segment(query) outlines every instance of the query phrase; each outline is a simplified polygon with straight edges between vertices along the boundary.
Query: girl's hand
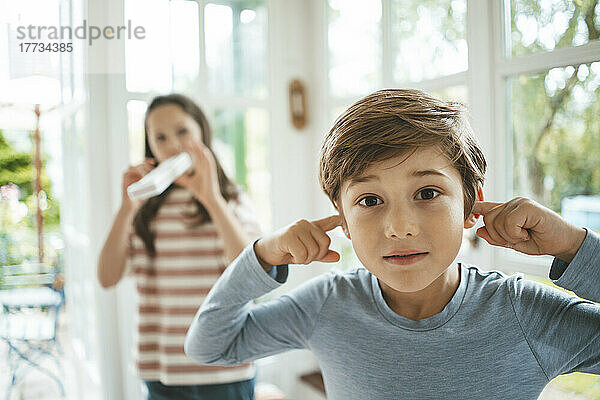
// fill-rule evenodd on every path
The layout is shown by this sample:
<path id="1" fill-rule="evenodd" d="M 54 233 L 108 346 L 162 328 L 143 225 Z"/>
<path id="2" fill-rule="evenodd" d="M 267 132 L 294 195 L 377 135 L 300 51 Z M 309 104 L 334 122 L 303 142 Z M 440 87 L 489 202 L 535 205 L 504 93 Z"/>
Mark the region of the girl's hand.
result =
<path id="1" fill-rule="evenodd" d="M 192 167 L 191 172 L 185 173 L 173 182 L 189 190 L 194 196 L 199 201 L 205 206 L 209 204 L 222 199 L 218 178 L 217 169 L 215 159 L 210 150 L 204 145 L 190 139 L 186 144 L 184 150 L 188 152 L 192 159 Z"/>
<path id="2" fill-rule="evenodd" d="M 257 257 L 264 269 L 268 272 L 273 265 L 292 264 L 308 264 L 314 261 L 329 262 L 337 262 L 340 258 L 340 254 L 329 249 L 331 241 L 326 232 L 342 224 L 339 214 L 310 222 L 306 220 L 300 220 L 289 226 L 257 241 L 254 246 Z"/>
<path id="3" fill-rule="evenodd" d="M 586 234 L 585 229 L 570 224 L 553 211 L 529 199 L 518 197 L 505 203 L 483 202 L 476 202 L 472 213 L 483 215 L 485 226 L 478 229 L 476 234 L 487 241 L 491 245 L 510 248 L 523 253 L 533 255 L 541 255 L 546 254 L 554 256 L 567 262 L 571 261 L 579 249 L 585 238 Z"/>
<path id="4" fill-rule="evenodd" d="M 128 170 L 123 174 L 122 183 L 122 208 L 123 208 L 133 213 L 137 211 L 143 202 L 143 200 L 132 200 L 127 193 L 128 186 L 138 181 L 155 167 L 156 163 L 154 159 L 148 158 L 142 163 L 134 166 L 130 166 Z"/>

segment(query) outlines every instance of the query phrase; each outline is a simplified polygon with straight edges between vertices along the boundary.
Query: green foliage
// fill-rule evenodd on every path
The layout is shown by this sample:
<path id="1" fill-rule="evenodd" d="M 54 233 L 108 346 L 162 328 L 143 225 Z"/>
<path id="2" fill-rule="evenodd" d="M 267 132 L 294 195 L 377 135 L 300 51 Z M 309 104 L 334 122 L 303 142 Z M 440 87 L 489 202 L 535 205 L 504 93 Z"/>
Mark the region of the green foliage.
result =
<path id="1" fill-rule="evenodd" d="M 0 130 L 0 186 L 12 183 L 16 184 L 19 188 L 21 192 L 21 201 L 25 201 L 33 214 L 35 211 L 35 204 L 33 196 L 34 189 L 35 173 L 33 158 L 33 154 L 22 152 L 18 152 L 13 146 L 9 144 Z M 60 223 L 60 218 L 59 205 L 57 200 L 53 198 L 51 188 L 51 182 L 44 167 L 42 167 L 41 185 L 47 196 L 47 202 L 48 208 L 43 211 L 44 223 L 46 229 L 53 230 L 57 230 Z M 35 227 L 35 221 L 31 218 L 28 225 L 31 229 Z M 48 155 L 43 155 L 44 160 L 48 159 Z"/>
<path id="2" fill-rule="evenodd" d="M 31 154 L 18 152 L 6 141 L 0 129 L 0 187 L 11 182 L 20 187 L 23 195 L 32 193 L 31 187 L 33 179 L 33 166 L 32 158 Z M 29 192 L 25 192 L 25 188 L 29 188 Z"/>
<path id="3" fill-rule="evenodd" d="M 600 70 L 597 63 L 577 65 L 550 70 L 539 74 L 523 75 L 510 79 L 512 139 L 514 194 L 529 196 L 559 212 L 562 198 L 572 195 L 600 193 L 600 123 L 597 117 L 600 113 Z M 541 9 L 539 1 L 527 0 L 512 0 L 513 55 L 517 55 L 547 50 L 548 43 L 541 40 L 539 34 L 531 44 L 521 41 L 523 35 L 515 21 L 520 17 L 533 17 L 539 29 L 555 20 L 557 12 L 569 17 L 563 32 L 554 32 L 555 47 L 573 45 L 576 37 L 583 42 L 597 39 L 600 26 L 600 8 L 597 0 L 554 1 L 551 8 Z M 587 30 L 582 31 L 582 21 Z"/>
<path id="4" fill-rule="evenodd" d="M 420 67 L 423 71 L 421 78 L 430 78 L 447 75 L 448 65 L 442 65 L 438 60 L 447 58 L 449 54 L 454 54 L 457 58 L 466 47 L 466 1 L 438 0 L 392 0 L 390 7 L 392 25 L 391 30 L 391 43 L 394 60 L 392 67 L 394 71 L 394 79 L 399 82 L 412 81 L 413 75 L 409 70 Z M 411 68 L 404 64 L 407 57 L 402 45 L 415 42 L 420 43 L 426 40 L 428 44 L 419 50 L 418 58 L 410 60 Z M 426 32 L 422 31 L 423 24 L 427 24 L 428 28 Z"/>
<path id="5" fill-rule="evenodd" d="M 17 151 L 6 139 L 0 129 L 0 187 L 12 183 L 19 187 L 20 193 L 19 203 L 13 203 L 6 201 L 0 201 L 0 264 L 5 265 L 20 263 L 24 260 L 36 260 L 38 254 L 36 231 L 34 185 L 35 173 L 32 154 Z M 58 231 L 60 222 L 59 203 L 51 196 L 51 183 L 43 167 L 42 172 L 42 187 L 47 196 L 47 207 L 43 212 L 45 237 L 48 233 Z M 45 241 L 44 251 L 47 259 L 56 258 L 56 251 Z M 24 206 L 27 210 L 25 216 L 21 218 L 16 218 Z"/>
<path id="6" fill-rule="evenodd" d="M 600 31 L 600 11 L 597 0 L 555 0 L 551 2 L 541 2 L 540 0 L 511 0 L 511 33 L 512 55 L 517 56 L 564 47 L 581 44 L 596 38 L 593 31 Z M 530 43 L 531 33 L 520 30 L 518 21 L 522 23 L 528 18 L 538 26 L 537 34 Z M 548 42 L 547 32 L 541 35 L 541 27 L 550 27 L 554 27 L 553 36 L 553 45 Z M 566 26 L 561 22 L 566 18 Z M 544 3 L 544 8 L 540 5 Z"/>
<path id="7" fill-rule="evenodd" d="M 581 395 L 590 400 L 600 398 L 600 380 L 597 375 L 581 373 L 573 373 L 566 375 L 560 376 L 553 381 L 553 383 L 563 390 Z"/>

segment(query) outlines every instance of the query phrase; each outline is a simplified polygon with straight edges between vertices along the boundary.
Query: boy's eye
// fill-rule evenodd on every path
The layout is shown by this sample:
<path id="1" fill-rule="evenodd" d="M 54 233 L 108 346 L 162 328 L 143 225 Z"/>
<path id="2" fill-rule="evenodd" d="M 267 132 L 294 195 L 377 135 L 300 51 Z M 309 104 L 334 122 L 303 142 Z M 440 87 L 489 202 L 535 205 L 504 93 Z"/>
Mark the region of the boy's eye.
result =
<path id="1" fill-rule="evenodd" d="M 156 137 L 156 140 L 159 141 L 163 141 L 165 140 L 165 136 L 161 135 L 160 135 Z"/>
<path id="2" fill-rule="evenodd" d="M 437 189 L 428 188 L 422 190 L 418 192 L 417 197 L 418 200 L 431 200 L 438 196 L 440 193 Z"/>
<path id="3" fill-rule="evenodd" d="M 183 128 L 179 130 L 178 133 L 179 135 L 183 135 L 187 133 L 188 132 L 187 129 Z"/>
<path id="4" fill-rule="evenodd" d="M 359 204 L 366 207 L 372 207 L 384 203 L 378 197 L 374 196 L 366 196 L 360 200 L 358 204 Z"/>

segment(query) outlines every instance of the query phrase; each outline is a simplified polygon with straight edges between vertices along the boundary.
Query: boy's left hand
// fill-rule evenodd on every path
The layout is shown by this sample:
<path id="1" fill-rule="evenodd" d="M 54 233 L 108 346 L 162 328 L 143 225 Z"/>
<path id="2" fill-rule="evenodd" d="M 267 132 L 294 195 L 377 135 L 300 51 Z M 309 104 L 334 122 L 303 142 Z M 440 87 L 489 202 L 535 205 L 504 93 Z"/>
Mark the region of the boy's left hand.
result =
<path id="1" fill-rule="evenodd" d="M 485 202 L 476 202 L 472 212 L 476 216 L 483 215 L 485 226 L 478 229 L 476 234 L 492 245 L 510 248 L 523 253 L 533 255 L 539 255 L 548 254 L 570 263 L 586 237 L 586 229 L 570 224 L 553 211 L 527 198 L 518 197 L 505 203 Z"/>
<path id="2" fill-rule="evenodd" d="M 192 159 L 192 168 L 191 172 L 186 172 L 173 182 L 189 190 L 199 202 L 206 206 L 222 198 L 219 185 L 218 176 L 215 158 L 209 149 L 203 144 L 198 143 L 190 139 L 186 144 L 184 150 L 189 153 Z"/>

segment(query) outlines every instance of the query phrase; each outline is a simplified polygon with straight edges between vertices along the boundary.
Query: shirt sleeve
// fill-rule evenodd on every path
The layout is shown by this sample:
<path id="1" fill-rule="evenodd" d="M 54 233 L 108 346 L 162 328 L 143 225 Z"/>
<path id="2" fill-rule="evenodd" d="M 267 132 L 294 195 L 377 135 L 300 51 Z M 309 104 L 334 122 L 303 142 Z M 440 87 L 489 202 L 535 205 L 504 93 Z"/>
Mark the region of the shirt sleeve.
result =
<path id="1" fill-rule="evenodd" d="M 594 303 L 541 283 L 523 279 L 522 275 L 511 276 L 507 281 L 511 301 L 516 317 L 531 350 L 549 380 L 559 375 L 574 372 L 583 372 L 595 374 L 600 374 L 600 306 Z M 597 279 L 593 284 L 596 286 L 595 296 L 600 288 L 600 283 Z"/>
<path id="2" fill-rule="evenodd" d="M 573 259 L 570 263 L 554 258 L 549 275 L 555 284 L 569 290 L 573 291 L 579 296 L 596 302 L 600 302 L 600 236 L 587 228 L 587 233 L 583 243 Z"/>
<path id="3" fill-rule="evenodd" d="M 187 334 L 184 348 L 187 355 L 201 364 L 234 365 L 293 349 L 308 348 L 308 343 L 322 307 L 328 297 L 332 287 L 330 274 L 324 275 L 314 278 L 281 297 L 259 304 L 254 304 L 253 300 L 281 286 L 287 275 L 287 266 L 278 266 L 270 275 L 259 265 L 252 243 L 236 258 L 214 285 L 198 311 Z"/>

